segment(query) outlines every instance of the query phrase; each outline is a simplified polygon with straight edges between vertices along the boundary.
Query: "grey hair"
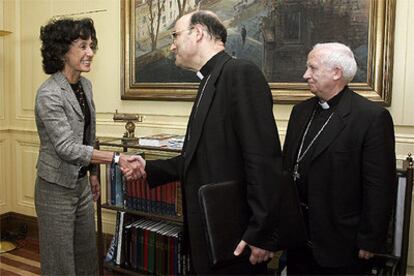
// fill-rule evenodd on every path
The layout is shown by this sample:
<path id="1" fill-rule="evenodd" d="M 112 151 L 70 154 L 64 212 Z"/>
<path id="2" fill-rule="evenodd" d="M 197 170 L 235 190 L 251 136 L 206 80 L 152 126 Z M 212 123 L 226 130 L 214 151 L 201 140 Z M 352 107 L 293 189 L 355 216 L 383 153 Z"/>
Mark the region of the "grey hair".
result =
<path id="1" fill-rule="evenodd" d="M 206 27 L 209 34 L 216 39 L 221 40 L 225 45 L 227 38 L 227 31 L 224 25 L 220 20 L 216 14 L 208 10 L 200 10 L 193 13 L 190 19 L 191 26 L 198 24 L 202 25 Z"/>
<path id="2" fill-rule="evenodd" d="M 341 68 L 343 72 L 343 76 L 347 83 L 351 82 L 355 75 L 357 70 L 357 64 L 353 53 L 351 49 L 347 46 L 341 43 L 335 42 L 328 43 L 319 43 L 314 46 L 312 50 L 321 50 L 326 53 L 321 57 L 321 62 L 332 69 L 336 67 Z"/>

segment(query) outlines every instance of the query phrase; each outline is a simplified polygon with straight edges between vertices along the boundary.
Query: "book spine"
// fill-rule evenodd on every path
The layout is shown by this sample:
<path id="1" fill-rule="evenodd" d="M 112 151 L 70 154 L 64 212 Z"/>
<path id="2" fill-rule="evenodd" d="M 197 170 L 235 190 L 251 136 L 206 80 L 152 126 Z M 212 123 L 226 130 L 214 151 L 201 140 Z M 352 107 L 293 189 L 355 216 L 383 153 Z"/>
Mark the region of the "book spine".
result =
<path id="1" fill-rule="evenodd" d="M 181 233 L 178 233 L 178 236 L 176 240 L 177 254 L 176 252 L 177 260 L 177 275 L 183 275 L 183 266 L 184 258 L 182 254 L 182 237 Z"/>
<path id="2" fill-rule="evenodd" d="M 111 190 L 111 205 L 115 205 L 116 187 L 116 180 L 115 169 L 115 165 L 113 162 L 110 166 L 110 176 L 111 182 L 110 180 Z"/>
<path id="3" fill-rule="evenodd" d="M 148 252 L 149 242 L 148 244 L 149 238 L 149 230 L 144 229 L 143 232 L 143 264 L 142 266 L 144 271 L 148 271 Z"/>
<path id="4" fill-rule="evenodd" d="M 106 174 L 106 200 L 108 204 L 111 204 L 111 185 L 112 181 L 111 174 L 111 166 L 112 165 L 108 164 L 106 166 L 105 164 Z"/>
<path id="5" fill-rule="evenodd" d="M 144 270 L 144 264 L 143 266 L 144 260 L 144 230 L 140 224 L 137 229 L 137 239 L 138 237 L 137 246 L 137 266 L 139 270 Z"/>
<path id="6" fill-rule="evenodd" d="M 131 242 L 131 224 L 127 224 L 124 229 L 123 234 L 122 248 L 123 254 L 122 253 L 123 258 L 121 258 L 121 265 L 128 269 L 131 267 L 130 255 L 130 251 L 131 247 L 130 248 Z"/>
<path id="7" fill-rule="evenodd" d="M 115 264 L 119 265 L 121 264 L 122 252 L 122 243 L 124 223 L 125 212 L 124 211 L 120 211 L 120 217 L 118 233 L 118 237 L 117 252 L 115 262 Z"/>
<path id="8" fill-rule="evenodd" d="M 130 256 L 129 256 L 131 267 L 133 270 L 137 270 L 138 269 L 137 262 L 138 242 L 137 244 L 138 239 L 137 234 L 137 227 L 136 223 L 134 223 L 131 228 L 131 233 L 130 252 Z"/>
<path id="9" fill-rule="evenodd" d="M 157 188 L 156 186 L 154 193 L 155 191 L 155 212 L 158 214 L 162 214 L 161 207 L 161 192 L 162 186 L 158 186 Z"/>
<path id="10" fill-rule="evenodd" d="M 124 205 L 124 193 L 122 177 L 122 173 L 118 165 L 115 165 L 115 188 L 116 192 L 115 197 L 115 205 L 123 207 Z"/>
<path id="11" fill-rule="evenodd" d="M 116 236 L 115 234 L 112 238 L 110 245 L 110 246 L 104 260 L 106 262 L 112 262 L 114 259 L 114 255 L 116 248 Z"/>
<path id="12" fill-rule="evenodd" d="M 116 219 L 116 224 L 114 238 L 114 250 L 112 259 L 114 263 L 115 261 L 117 256 L 118 248 L 119 231 L 120 221 L 120 212 L 117 212 Z"/>
<path id="13" fill-rule="evenodd" d="M 175 215 L 177 216 L 181 216 L 182 214 L 182 200 L 181 183 L 178 181 L 176 181 L 174 187 L 174 196 L 175 202 L 174 200 L 175 211 Z"/>

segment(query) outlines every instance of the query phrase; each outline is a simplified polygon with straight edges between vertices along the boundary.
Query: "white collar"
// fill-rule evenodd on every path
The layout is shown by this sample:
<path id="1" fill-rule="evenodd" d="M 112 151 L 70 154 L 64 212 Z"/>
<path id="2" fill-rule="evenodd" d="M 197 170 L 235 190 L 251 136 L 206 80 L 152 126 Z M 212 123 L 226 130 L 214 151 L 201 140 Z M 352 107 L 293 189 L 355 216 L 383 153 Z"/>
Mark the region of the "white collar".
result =
<path id="1" fill-rule="evenodd" d="M 200 71 L 197 71 L 196 76 L 197 74 L 197 77 L 201 80 L 203 80 L 204 76 Z"/>
<path id="2" fill-rule="evenodd" d="M 318 103 L 321 107 L 321 108 L 325 110 L 330 108 L 329 104 L 325 101 L 321 100 L 319 100 Z"/>

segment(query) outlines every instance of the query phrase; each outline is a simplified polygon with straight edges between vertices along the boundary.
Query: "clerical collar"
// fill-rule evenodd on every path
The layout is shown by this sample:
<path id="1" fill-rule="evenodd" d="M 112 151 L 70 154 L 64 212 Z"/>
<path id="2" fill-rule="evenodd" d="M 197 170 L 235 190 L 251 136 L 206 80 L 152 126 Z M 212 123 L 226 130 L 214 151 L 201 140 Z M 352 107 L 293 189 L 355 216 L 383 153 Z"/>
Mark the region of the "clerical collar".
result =
<path id="1" fill-rule="evenodd" d="M 328 103 L 328 102 L 321 100 L 319 100 L 318 103 L 319 104 L 321 108 L 325 110 L 330 108 L 329 104 Z"/>
<path id="2" fill-rule="evenodd" d="M 221 51 L 212 57 L 196 74 L 199 79 L 202 80 L 203 80 L 204 77 L 209 75 L 217 63 L 221 56 L 225 55 L 226 54 L 225 51 Z"/>
<path id="3" fill-rule="evenodd" d="M 332 108 L 336 106 L 340 100 L 341 96 L 342 98 L 343 93 L 347 88 L 349 86 L 345 86 L 343 90 L 342 90 L 336 95 L 332 98 L 330 100 L 326 101 L 319 99 L 318 103 L 322 109 L 326 110 Z"/>
<path id="4" fill-rule="evenodd" d="M 197 74 L 197 77 L 201 80 L 203 80 L 204 76 L 200 71 L 197 71 L 196 76 Z"/>

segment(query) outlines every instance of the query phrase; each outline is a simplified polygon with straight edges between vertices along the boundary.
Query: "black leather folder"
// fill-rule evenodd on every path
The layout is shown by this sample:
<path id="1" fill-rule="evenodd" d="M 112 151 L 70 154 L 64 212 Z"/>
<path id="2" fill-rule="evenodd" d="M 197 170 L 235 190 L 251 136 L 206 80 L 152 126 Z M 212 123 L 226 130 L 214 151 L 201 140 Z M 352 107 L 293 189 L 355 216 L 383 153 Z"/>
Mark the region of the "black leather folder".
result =
<path id="1" fill-rule="evenodd" d="M 242 261 L 248 258 L 248 250 L 244 250 L 244 254 L 240 256 L 236 257 L 233 253 L 241 239 L 244 232 L 247 226 L 250 214 L 245 197 L 241 188 L 244 184 L 236 181 L 223 182 L 204 185 L 199 189 L 199 199 L 202 212 L 204 228 L 208 244 L 208 250 L 211 267 L 219 267 L 226 264 Z"/>
<path id="2" fill-rule="evenodd" d="M 202 213 L 204 228 L 209 248 L 210 266 L 215 267 L 248 259 L 251 251 L 245 249 L 242 255 L 238 257 L 234 256 L 233 252 L 242 238 L 243 234 L 246 229 L 251 213 L 248 206 L 243 186 L 245 184 L 239 181 L 230 181 L 203 185 L 199 190 L 199 199 Z M 271 236 L 275 246 L 274 251 L 282 250 L 302 244 L 308 239 L 295 185 L 291 176 L 286 172 L 279 172 L 278 179 L 274 181 L 276 186 L 274 198 L 277 217 L 271 219 L 275 225 L 274 230 Z"/>

